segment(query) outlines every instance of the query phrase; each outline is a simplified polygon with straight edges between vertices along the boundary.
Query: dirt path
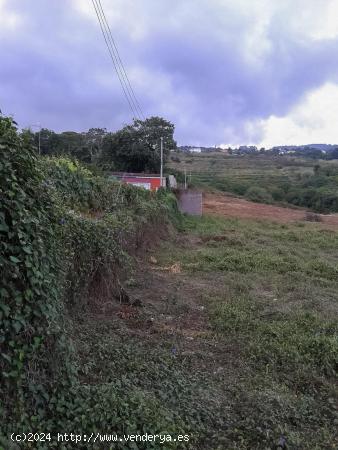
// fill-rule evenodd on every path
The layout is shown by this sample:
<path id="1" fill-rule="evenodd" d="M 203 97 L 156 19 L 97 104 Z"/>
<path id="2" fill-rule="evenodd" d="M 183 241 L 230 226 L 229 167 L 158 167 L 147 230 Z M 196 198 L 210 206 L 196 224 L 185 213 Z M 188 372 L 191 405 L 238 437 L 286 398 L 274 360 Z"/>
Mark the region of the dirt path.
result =
<path id="1" fill-rule="evenodd" d="M 306 210 L 302 209 L 296 209 L 264 204 L 256 203 L 243 199 L 234 197 L 226 194 L 216 193 L 205 193 L 203 200 L 203 213 L 208 214 L 229 217 L 233 217 L 249 219 L 258 219 L 269 220 L 283 223 L 287 223 L 299 221 L 305 221 Z M 321 220 L 320 225 L 325 228 L 338 229 L 338 214 L 321 215 L 320 215 Z"/>
<path id="2" fill-rule="evenodd" d="M 93 318 L 96 321 L 109 323 L 115 333 L 137 339 L 147 345 L 157 346 L 161 345 L 174 355 L 189 358 L 191 364 L 212 374 L 228 373 L 229 377 L 233 378 L 234 370 L 239 364 L 237 358 L 231 358 L 233 343 L 215 339 L 214 334 L 211 329 L 205 303 L 205 295 L 220 295 L 223 291 L 222 285 L 216 282 L 213 274 L 196 275 L 184 273 L 179 262 L 169 266 L 163 265 L 157 260 L 158 249 L 150 251 L 146 256 L 139 260 L 138 268 L 133 275 L 133 285 L 126 287 L 130 296 L 131 304 L 121 304 L 115 301 L 96 305 Z M 198 247 L 202 244 L 202 240 L 186 235 L 184 240 L 177 242 L 178 247 Z"/>

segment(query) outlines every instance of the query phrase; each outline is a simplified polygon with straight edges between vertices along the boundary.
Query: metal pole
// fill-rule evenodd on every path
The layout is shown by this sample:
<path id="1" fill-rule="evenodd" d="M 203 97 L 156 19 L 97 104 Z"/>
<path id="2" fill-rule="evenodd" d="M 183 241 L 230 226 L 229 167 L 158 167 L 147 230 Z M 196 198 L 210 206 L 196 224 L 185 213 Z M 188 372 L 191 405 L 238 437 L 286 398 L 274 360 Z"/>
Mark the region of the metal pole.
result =
<path id="1" fill-rule="evenodd" d="M 185 180 L 185 191 L 187 188 L 187 175 L 186 168 L 184 168 Z"/>
<path id="2" fill-rule="evenodd" d="M 160 172 L 160 178 L 161 188 L 163 185 L 163 137 L 160 138 L 161 142 L 161 155 Z"/>
<path id="3" fill-rule="evenodd" d="M 38 141 L 38 145 L 39 155 L 41 155 L 41 124 L 39 127 Z"/>
<path id="4" fill-rule="evenodd" d="M 33 124 L 28 126 L 30 130 L 31 127 L 39 127 L 38 138 L 38 153 L 41 154 L 41 124 L 39 121 L 37 124 Z"/>

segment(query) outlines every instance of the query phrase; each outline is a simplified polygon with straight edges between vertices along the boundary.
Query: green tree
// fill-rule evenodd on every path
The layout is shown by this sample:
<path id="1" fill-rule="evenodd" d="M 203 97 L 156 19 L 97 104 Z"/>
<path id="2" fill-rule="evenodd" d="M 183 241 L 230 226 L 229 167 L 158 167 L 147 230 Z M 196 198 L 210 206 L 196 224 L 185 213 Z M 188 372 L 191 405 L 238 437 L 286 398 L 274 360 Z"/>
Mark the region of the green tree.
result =
<path id="1" fill-rule="evenodd" d="M 318 176 L 320 172 L 321 166 L 319 164 L 315 164 L 313 168 L 314 174 L 314 175 Z"/>
<path id="2" fill-rule="evenodd" d="M 58 135 L 61 143 L 62 151 L 64 153 L 70 155 L 74 155 L 78 153 L 81 148 L 85 146 L 85 141 L 84 136 L 80 133 L 75 132 L 71 131 L 67 131 L 63 132 Z"/>
<path id="3" fill-rule="evenodd" d="M 338 148 L 335 148 L 332 152 L 328 153 L 327 152 L 326 159 L 330 160 L 334 159 L 338 159 Z"/>
<path id="4" fill-rule="evenodd" d="M 39 132 L 35 132 L 34 137 L 34 144 L 38 149 L 39 143 L 40 138 L 40 145 L 41 154 L 50 155 L 59 154 L 61 151 L 61 143 L 58 134 L 53 131 L 46 128 L 42 128 L 40 132 L 40 137 L 39 136 Z"/>
<path id="5" fill-rule="evenodd" d="M 100 158 L 102 151 L 104 137 L 106 136 L 107 132 L 108 131 L 104 128 L 90 128 L 85 134 L 85 142 L 87 149 L 88 147 L 88 152 L 90 155 L 91 162 L 93 162 Z"/>
<path id="6" fill-rule="evenodd" d="M 123 128 L 115 133 L 110 133 L 106 135 L 103 141 L 103 151 L 101 161 L 102 163 L 113 166 L 118 170 L 134 172 L 159 172 L 160 168 L 160 138 L 163 137 L 164 153 L 164 161 L 168 158 L 170 150 L 178 148 L 174 138 L 174 126 L 171 122 L 159 117 L 152 117 L 143 121 L 139 120 L 135 120 L 131 125 L 127 125 Z"/>

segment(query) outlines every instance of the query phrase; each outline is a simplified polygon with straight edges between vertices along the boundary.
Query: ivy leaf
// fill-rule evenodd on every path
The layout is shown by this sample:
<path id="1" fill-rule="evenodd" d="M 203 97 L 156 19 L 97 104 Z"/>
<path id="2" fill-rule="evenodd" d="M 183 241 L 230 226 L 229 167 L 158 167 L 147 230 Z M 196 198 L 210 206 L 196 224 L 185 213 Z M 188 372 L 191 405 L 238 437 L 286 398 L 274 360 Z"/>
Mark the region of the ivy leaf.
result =
<path id="1" fill-rule="evenodd" d="M 0 304 L 0 307 L 4 313 L 5 317 L 8 317 L 10 313 L 10 308 L 9 306 L 4 304 Z"/>
<path id="2" fill-rule="evenodd" d="M 17 333 L 21 330 L 22 326 L 20 322 L 15 321 L 12 325 L 15 330 Z"/>
<path id="3" fill-rule="evenodd" d="M 7 298 L 9 297 L 9 293 L 8 292 L 5 288 L 1 288 L 0 290 L 0 294 L 3 298 Z"/>
<path id="4" fill-rule="evenodd" d="M 0 224 L 0 233 L 1 231 L 3 232 L 7 232 L 9 231 L 9 227 L 5 224 L 1 223 L 3 224 Z"/>
<path id="5" fill-rule="evenodd" d="M 4 353 L 1 353 L 1 356 L 9 362 L 11 362 L 11 357 L 8 355 Z"/>
<path id="6" fill-rule="evenodd" d="M 12 262 L 16 264 L 22 262 L 16 257 L 11 255 L 9 258 Z"/>

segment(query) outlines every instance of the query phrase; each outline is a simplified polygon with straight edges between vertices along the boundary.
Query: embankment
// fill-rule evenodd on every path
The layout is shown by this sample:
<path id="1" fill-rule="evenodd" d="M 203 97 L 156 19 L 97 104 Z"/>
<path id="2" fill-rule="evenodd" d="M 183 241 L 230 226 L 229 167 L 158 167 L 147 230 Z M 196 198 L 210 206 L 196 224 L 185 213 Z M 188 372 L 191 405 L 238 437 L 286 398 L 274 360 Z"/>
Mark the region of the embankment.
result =
<path id="1" fill-rule="evenodd" d="M 141 433 L 145 424 L 154 432 L 165 428 L 181 430 L 180 424 L 167 418 L 164 412 L 159 414 L 156 400 L 132 388 L 126 390 L 118 383 L 89 383 L 79 377 L 81 362 L 79 351 L 73 344 L 74 320 L 81 320 L 81 314 L 103 302 L 129 301 L 123 286 L 123 279 L 132 266 L 132 256 L 144 245 L 148 245 L 169 228 L 171 218 L 176 214 L 174 197 L 164 193 L 154 194 L 116 183 L 109 182 L 76 163 L 62 158 L 38 158 L 28 139 L 19 135 L 11 119 L 0 117 L 0 145 L 1 149 L 0 180 L 1 209 L 0 214 L 0 231 L 1 235 L 0 258 L 1 278 L 0 301 L 1 384 L 0 391 L 0 444 L 9 449 L 8 435 L 14 431 L 54 433 L 76 431 L 86 433 L 113 429 L 117 433 L 128 430 Z M 34 448 L 52 448 L 59 445 L 54 441 L 34 444 Z"/>

